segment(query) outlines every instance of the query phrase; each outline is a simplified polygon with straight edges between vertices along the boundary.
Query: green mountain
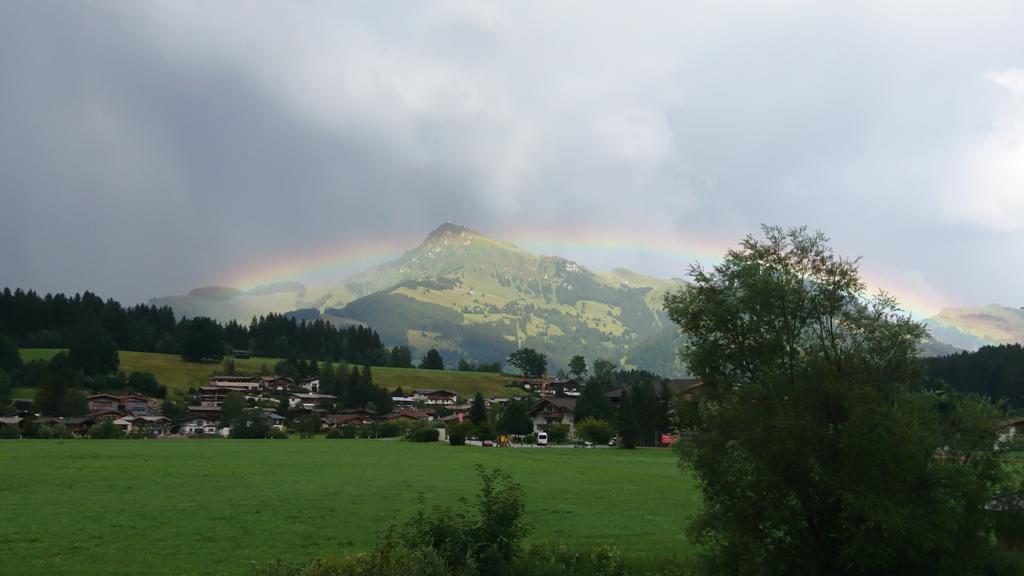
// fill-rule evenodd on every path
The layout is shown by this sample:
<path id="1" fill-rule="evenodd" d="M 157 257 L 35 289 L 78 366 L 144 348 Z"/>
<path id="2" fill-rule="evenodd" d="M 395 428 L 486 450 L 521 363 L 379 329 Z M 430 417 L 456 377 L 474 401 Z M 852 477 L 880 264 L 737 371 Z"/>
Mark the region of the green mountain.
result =
<path id="1" fill-rule="evenodd" d="M 680 374 L 675 357 L 676 329 L 661 309 L 662 295 L 681 282 L 648 277 L 622 268 L 599 274 L 565 258 L 536 255 L 458 225 L 444 224 L 429 235 L 419 246 L 390 261 L 356 274 L 333 286 L 310 288 L 292 282 L 244 291 L 215 287 L 198 289 L 185 296 L 152 299 L 151 303 L 171 306 L 178 315 L 206 315 L 222 320 L 248 321 L 254 314 L 295 312 L 305 320 L 319 315 L 335 323 L 365 323 L 374 327 L 389 345 L 408 345 L 420 354 L 434 346 L 451 362 L 461 358 L 482 362 L 503 360 L 518 347 L 530 346 L 548 355 L 552 370 L 566 366 L 571 355 L 584 354 L 589 360 L 604 358 L 670 375 Z"/>
<path id="2" fill-rule="evenodd" d="M 171 305 L 177 314 L 247 322 L 252 316 L 271 312 L 289 313 L 300 319 L 324 318 L 337 324 L 365 323 L 374 327 L 389 345 L 408 345 L 418 356 L 436 347 L 450 364 L 462 358 L 478 362 L 502 361 L 518 347 L 532 347 L 548 355 L 551 372 L 567 365 L 571 355 L 582 354 L 589 360 L 603 358 L 670 376 L 685 375 L 677 356 L 682 336 L 660 307 L 665 293 L 682 285 L 682 281 L 654 278 L 623 269 L 597 273 L 565 258 L 533 254 L 460 225 L 444 224 L 429 235 L 421 244 L 396 259 L 365 270 L 331 286 L 310 287 L 288 282 L 262 286 L 245 291 L 221 287 L 199 288 L 184 296 L 153 299 L 151 303 Z M 923 355 L 946 355 L 960 348 L 974 348 L 996 336 L 1008 338 L 1015 332 L 1024 342 L 1024 311 L 996 307 L 1000 309 L 973 315 L 949 310 L 928 321 L 934 337 L 922 342 Z M 990 325 L 1013 326 L 996 332 Z"/>
<path id="3" fill-rule="evenodd" d="M 665 338 L 665 330 L 675 330 L 661 308 L 662 295 L 679 282 L 648 277 L 623 269 L 599 274 L 565 258 L 535 255 L 460 226 L 445 224 L 429 235 L 421 245 L 392 261 L 359 273 L 330 291 L 355 295 L 351 302 L 323 307 L 324 316 L 337 321 L 357 321 L 372 325 L 388 343 L 408 345 L 420 353 L 435 347 L 450 361 L 460 357 L 479 362 L 502 360 L 519 347 L 529 346 L 548 354 L 552 368 L 565 366 L 573 354 L 614 360 L 625 366 L 634 366 L 633 351 L 638 351 L 644 358 L 657 357 L 665 373 L 676 374 L 672 338 Z M 660 353 L 651 349 L 661 343 Z"/>

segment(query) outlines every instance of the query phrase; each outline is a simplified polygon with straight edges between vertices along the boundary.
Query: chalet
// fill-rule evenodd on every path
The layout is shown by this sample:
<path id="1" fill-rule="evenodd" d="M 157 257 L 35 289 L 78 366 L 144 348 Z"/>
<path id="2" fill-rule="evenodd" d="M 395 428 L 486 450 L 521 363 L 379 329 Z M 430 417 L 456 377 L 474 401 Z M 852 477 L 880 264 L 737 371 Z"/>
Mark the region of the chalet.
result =
<path id="1" fill-rule="evenodd" d="M 415 397 L 411 396 L 392 396 L 391 398 L 393 405 L 398 406 L 413 406 L 416 402 Z"/>
<path id="2" fill-rule="evenodd" d="M 188 435 L 205 434 L 209 434 L 213 435 L 218 433 L 218 423 L 216 419 L 201 415 L 190 415 L 180 419 L 178 428 L 179 433 Z"/>
<path id="3" fill-rule="evenodd" d="M 220 407 L 228 394 L 234 392 L 234 390 L 219 386 L 202 386 L 197 392 L 195 396 L 200 406 L 209 407 Z"/>
<path id="4" fill-rule="evenodd" d="M 273 427 L 277 429 L 283 429 L 286 419 L 285 417 L 278 414 L 274 412 L 269 410 L 265 410 L 266 416 L 271 422 Z"/>
<path id="5" fill-rule="evenodd" d="M 311 377 L 307 378 L 302 378 L 295 380 L 294 384 L 296 388 L 305 390 L 312 393 L 318 393 L 320 381 L 318 377 Z"/>
<path id="6" fill-rule="evenodd" d="M 0 428 L 11 426 L 15 427 L 21 432 L 23 427 L 24 418 L 17 416 L 11 416 L 9 417 L 0 417 Z"/>
<path id="7" fill-rule="evenodd" d="M 64 418 L 64 424 L 68 432 L 73 436 L 79 437 L 86 436 L 90 427 L 95 423 L 95 420 L 87 416 L 82 417 L 68 417 Z"/>
<path id="8" fill-rule="evenodd" d="M 241 376 L 214 376 L 209 379 L 208 387 L 217 387 L 230 391 L 236 391 L 248 396 L 258 396 L 263 388 L 262 380 L 251 377 Z"/>
<path id="9" fill-rule="evenodd" d="M 154 408 L 154 403 L 148 398 L 144 396 L 131 394 L 127 395 L 97 394 L 87 397 L 88 406 L 90 411 L 95 413 L 111 411 L 116 411 L 131 415 L 152 415 L 159 411 Z"/>
<path id="10" fill-rule="evenodd" d="M 111 410 L 96 412 L 80 417 L 64 417 L 63 423 L 69 433 L 76 437 L 88 436 L 90 428 L 96 424 L 106 421 L 116 421 L 131 415 L 123 412 Z"/>
<path id="11" fill-rule="evenodd" d="M 408 422 L 425 421 L 433 421 L 435 418 L 435 414 L 433 411 L 412 409 L 407 408 L 398 410 L 382 417 L 381 420 L 385 421 L 396 422 L 404 420 Z"/>
<path id="12" fill-rule="evenodd" d="M 576 398 L 571 398 L 544 397 L 529 410 L 529 415 L 533 421 L 535 432 L 546 431 L 551 424 L 563 424 L 568 426 L 571 434 L 575 434 L 575 419 L 574 415 L 576 404 Z"/>
<path id="13" fill-rule="evenodd" d="M 221 408 L 218 406 L 193 406 L 187 406 L 187 410 L 189 417 L 200 417 L 217 422 L 219 420 L 221 413 Z"/>
<path id="14" fill-rule="evenodd" d="M 581 385 L 577 380 L 571 379 L 555 379 L 546 382 L 541 390 L 541 395 L 550 395 L 574 397 L 579 397 Z"/>
<path id="15" fill-rule="evenodd" d="M 376 418 L 376 413 L 372 411 L 368 410 L 364 408 L 349 408 L 343 409 L 337 413 L 345 415 L 350 415 L 354 414 L 360 416 L 366 420 L 372 420 Z"/>
<path id="16" fill-rule="evenodd" d="M 288 377 L 274 375 L 261 377 L 259 383 L 261 387 L 276 391 L 288 391 L 294 389 L 296 386 L 296 381 L 289 377 Z M 318 379 L 316 384 L 319 384 Z"/>
<path id="17" fill-rule="evenodd" d="M 1002 421 L 1000 425 L 1000 431 L 998 441 L 1001 443 L 1009 442 L 1014 440 L 1019 437 L 1024 437 L 1024 417 L 1017 417 Z"/>
<path id="18" fill-rule="evenodd" d="M 449 390 L 439 389 L 415 389 L 413 395 L 414 401 L 432 405 L 441 405 L 448 406 L 455 405 L 457 400 L 457 393 Z"/>
<path id="19" fill-rule="evenodd" d="M 685 399 L 689 400 L 695 397 L 703 383 L 697 379 L 679 379 L 671 380 L 667 379 L 656 383 L 653 386 L 655 393 L 660 396 L 667 390 L 669 394 L 675 397 L 682 395 Z M 628 391 L 632 394 L 632 384 L 607 392 L 606 395 L 612 406 L 617 408 L 621 400 L 624 391 Z"/>
<path id="20" fill-rule="evenodd" d="M 299 408 L 307 410 L 312 410 L 321 404 L 337 400 L 337 397 L 329 394 L 309 393 L 292 393 L 289 397 L 289 405 L 293 408 Z"/>
<path id="21" fill-rule="evenodd" d="M 360 414 L 329 414 L 321 417 L 321 429 L 325 429 L 337 428 L 345 426 L 362 426 L 371 422 L 371 420 L 366 418 Z"/>
<path id="22" fill-rule="evenodd" d="M 133 432 L 144 433 L 148 436 L 157 437 L 163 436 L 170 430 L 171 422 L 169 418 L 162 416 L 126 416 L 114 421 L 115 425 L 120 427 L 124 432 L 129 433 Z"/>

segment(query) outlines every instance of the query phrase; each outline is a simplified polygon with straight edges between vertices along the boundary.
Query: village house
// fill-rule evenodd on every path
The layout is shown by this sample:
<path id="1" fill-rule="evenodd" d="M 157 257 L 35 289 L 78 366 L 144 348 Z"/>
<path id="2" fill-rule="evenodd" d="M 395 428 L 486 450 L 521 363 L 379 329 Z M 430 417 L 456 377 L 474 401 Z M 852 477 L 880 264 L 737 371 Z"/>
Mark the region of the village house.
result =
<path id="1" fill-rule="evenodd" d="M 578 397 L 580 393 L 580 386 L 579 382 L 573 379 L 555 379 L 549 381 L 544 384 L 540 391 L 541 396 L 548 395 Z"/>
<path id="2" fill-rule="evenodd" d="M 998 439 L 998 443 L 1007 443 L 1012 441 L 1019 437 L 1024 437 L 1024 416 L 1009 419 L 1002 422 L 1000 426 L 1000 433 Z"/>
<path id="3" fill-rule="evenodd" d="M 218 386 L 204 386 L 199 389 L 195 395 L 196 400 L 199 402 L 199 406 L 208 407 L 220 407 L 227 396 L 235 390 Z"/>
<path id="4" fill-rule="evenodd" d="M 104 394 L 95 394 L 87 397 L 89 411 L 95 413 L 111 411 L 116 411 L 131 415 L 142 415 L 146 416 L 158 414 L 159 410 L 153 405 L 158 403 L 144 396 L 133 394 L 124 395 Z"/>
<path id="5" fill-rule="evenodd" d="M 320 381 L 318 377 L 311 377 L 307 378 L 301 378 L 295 381 L 295 386 L 297 389 L 301 389 L 311 393 L 315 393 L 319 391 L 319 387 Z"/>
<path id="6" fill-rule="evenodd" d="M 195 414 L 184 417 L 178 422 L 178 430 L 180 434 L 191 435 L 204 434 L 213 435 L 218 433 L 218 424 L 217 419 L 202 415 Z"/>
<path id="7" fill-rule="evenodd" d="M 433 410 L 427 409 L 418 409 L 404 408 L 393 412 L 380 418 L 383 421 L 397 422 L 400 421 L 414 422 L 421 421 L 431 421 L 435 420 L 436 414 Z"/>
<path id="8" fill-rule="evenodd" d="M 256 377 L 242 376 L 232 376 L 216 375 L 209 378 L 208 387 L 216 387 L 239 392 L 247 396 L 256 396 L 260 395 L 263 385 L 262 380 Z"/>
<path id="9" fill-rule="evenodd" d="M 21 432 L 23 427 L 24 418 L 17 416 L 12 416 L 8 417 L 0 417 L 0 428 L 8 426 L 12 426 L 16 428 Z"/>
<path id="10" fill-rule="evenodd" d="M 452 391 L 441 389 L 415 389 L 413 396 L 414 401 L 430 405 L 436 405 L 451 406 L 456 404 L 458 394 Z"/>
<path id="11" fill-rule="evenodd" d="M 114 420 L 114 424 L 119 427 L 126 433 L 138 432 L 147 434 L 148 436 L 159 437 L 168 433 L 171 427 L 172 422 L 169 418 L 162 416 L 126 416 L 122 418 Z"/>
<path id="12" fill-rule="evenodd" d="M 292 408 L 296 409 L 313 410 L 323 403 L 337 400 L 336 396 L 327 394 L 311 393 L 292 393 L 289 397 L 289 404 Z"/>
<path id="13" fill-rule="evenodd" d="M 289 377 L 271 375 L 271 376 L 262 376 L 259 381 L 261 388 L 281 392 L 290 391 L 296 388 L 296 381 Z"/>
<path id="14" fill-rule="evenodd" d="M 221 412 L 221 406 L 188 406 L 187 409 L 189 416 L 194 416 L 201 417 L 215 421 L 219 420 Z"/>
<path id="15" fill-rule="evenodd" d="M 576 398 L 571 398 L 544 397 L 529 410 L 529 415 L 533 422 L 535 432 L 547 431 L 551 424 L 563 424 L 569 427 L 570 435 L 575 435 L 575 419 L 574 415 L 576 404 Z"/>
<path id="16" fill-rule="evenodd" d="M 352 413 L 348 414 L 327 414 L 321 418 L 321 429 L 324 430 L 346 426 L 362 426 L 370 423 L 372 420 L 359 413 Z"/>

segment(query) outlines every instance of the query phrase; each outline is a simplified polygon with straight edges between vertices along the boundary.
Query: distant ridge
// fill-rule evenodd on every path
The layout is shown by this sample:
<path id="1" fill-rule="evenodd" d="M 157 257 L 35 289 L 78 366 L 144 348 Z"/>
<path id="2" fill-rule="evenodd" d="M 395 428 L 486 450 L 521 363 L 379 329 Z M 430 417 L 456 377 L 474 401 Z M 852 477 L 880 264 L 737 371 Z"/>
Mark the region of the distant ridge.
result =
<path id="1" fill-rule="evenodd" d="M 573 354 L 612 360 L 624 367 L 639 367 L 668 376 L 685 376 L 676 353 L 683 340 L 661 307 L 664 294 L 685 284 L 682 280 L 654 278 L 622 268 L 600 273 L 565 258 L 538 255 L 457 224 L 445 223 L 430 232 L 420 244 L 395 259 L 353 274 L 338 284 L 308 287 L 296 282 L 278 282 L 243 291 L 224 287 L 199 288 L 186 296 L 153 299 L 152 303 L 169 305 L 180 315 L 206 315 L 222 320 L 247 321 L 254 316 L 271 312 L 286 313 L 299 320 L 323 319 L 336 324 L 368 324 L 379 332 L 388 345 L 408 345 L 417 355 L 436 347 L 450 364 L 462 358 L 479 362 L 502 361 L 514 349 L 528 345 L 550 356 L 552 370 L 565 366 Z M 999 331 L 977 328 L 985 324 L 980 315 L 946 311 L 927 322 L 935 338 L 921 343 L 926 355 L 940 355 L 974 347 L 992 337 L 1024 333 L 1024 312 L 998 307 L 998 312 L 988 313 L 1018 327 Z"/>

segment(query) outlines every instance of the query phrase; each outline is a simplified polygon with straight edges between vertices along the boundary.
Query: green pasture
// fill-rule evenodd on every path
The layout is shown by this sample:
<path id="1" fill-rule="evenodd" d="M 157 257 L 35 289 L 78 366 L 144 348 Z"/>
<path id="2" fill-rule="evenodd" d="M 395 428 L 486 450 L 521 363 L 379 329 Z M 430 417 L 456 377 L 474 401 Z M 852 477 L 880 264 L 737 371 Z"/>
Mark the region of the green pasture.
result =
<path id="1" fill-rule="evenodd" d="M 455 505 L 460 498 L 474 500 L 478 485 L 474 465 L 497 466 L 511 473 L 524 487 L 528 520 L 534 529 L 528 540 L 579 546 L 613 544 L 629 555 L 649 558 L 686 557 L 693 551 L 683 534 L 685 524 L 699 507 L 700 497 L 695 481 L 679 469 L 674 454 L 664 450 L 457 447 L 378 440 L 314 440 L 262 441 L 229 440 L 97 441 L 0 441 L 0 574 L 93 574 L 244 575 L 252 563 L 278 558 L 296 561 L 368 549 L 391 523 L 410 517 L 421 497 L 429 505 Z"/>
<path id="2" fill-rule="evenodd" d="M 373 367 L 372 372 L 375 384 L 393 389 L 400 386 L 408 392 L 415 388 L 443 388 L 453 390 L 467 399 L 479 391 L 486 397 L 507 397 L 516 393 L 518 389 L 505 386 L 515 379 L 500 374 L 471 372 L 441 371 L 379 367 Z M 194 363 L 186 362 L 176 355 L 122 351 L 119 352 L 120 368 L 123 372 L 140 371 L 153 373 L 160 384 L 167 385 L 171 397 L 181 397 L 189 389 L 204 385 L 212 374 L 221 372 L 221 363 Z M 268 372 L 272 371 L 279 359 L 263 357 L 235 360 L 236 370 L 248 374 L 258 374 L 265 367 Z M 40 359 L 48 360 L 61 349 L 21 349 L 21 356 L 25 362 Z"/>

